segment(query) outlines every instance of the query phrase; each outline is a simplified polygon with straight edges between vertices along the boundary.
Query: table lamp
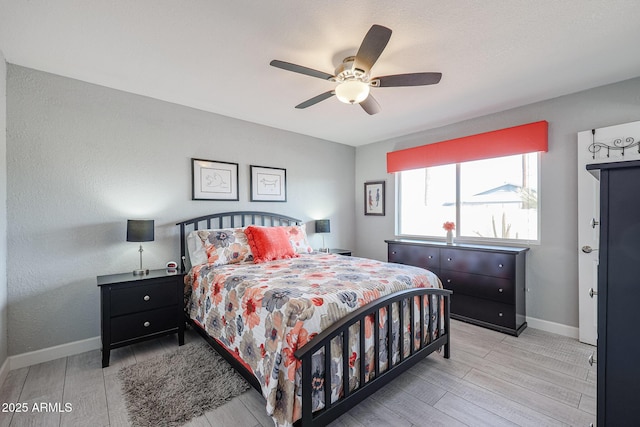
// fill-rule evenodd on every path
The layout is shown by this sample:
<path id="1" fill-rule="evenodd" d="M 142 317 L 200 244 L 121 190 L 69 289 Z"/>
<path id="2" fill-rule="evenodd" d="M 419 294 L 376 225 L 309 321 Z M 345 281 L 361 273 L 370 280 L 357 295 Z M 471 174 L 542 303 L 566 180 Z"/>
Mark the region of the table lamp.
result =
<path id="1" fill-rule="evenodd" d="M 328 219 L 323 219 L 321 220 L 316 220 L 315 223 L 315 232 L 318 233 L 329 233 L 330 231 L 330 220 Z M 322 246 L 324 246 L 318 250 L 321 252 L 329 252 L 329 249 L 325 247 L 324 236 L 323 234 L 322 239 Z"/>
<path id="2" fill-rule="evenodd" d="M 126 240 L 130 242 L 141 242 L 154 241 L 154 220 L 127 220 L 127 235 Z M 140 256 L 140 268 L 133 271 L 133 275 L 143 275 L 148 274 L 149 270 L 142 267 L 142 256 L 143 248 L 141 243 L 139 250 Z"/>

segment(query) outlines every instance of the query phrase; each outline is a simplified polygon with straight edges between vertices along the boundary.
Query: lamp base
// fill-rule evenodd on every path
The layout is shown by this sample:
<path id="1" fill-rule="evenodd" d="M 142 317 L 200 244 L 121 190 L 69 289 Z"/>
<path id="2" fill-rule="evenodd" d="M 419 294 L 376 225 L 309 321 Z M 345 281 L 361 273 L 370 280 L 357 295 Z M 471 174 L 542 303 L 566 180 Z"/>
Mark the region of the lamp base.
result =
<path id="1" fill-rule="evenodd" d="M 145 269 L 135 269 L 137 270 L 133 270 L 133 275 L 144 275 L 149 274 L 149 269 L 143 270 Z"/>

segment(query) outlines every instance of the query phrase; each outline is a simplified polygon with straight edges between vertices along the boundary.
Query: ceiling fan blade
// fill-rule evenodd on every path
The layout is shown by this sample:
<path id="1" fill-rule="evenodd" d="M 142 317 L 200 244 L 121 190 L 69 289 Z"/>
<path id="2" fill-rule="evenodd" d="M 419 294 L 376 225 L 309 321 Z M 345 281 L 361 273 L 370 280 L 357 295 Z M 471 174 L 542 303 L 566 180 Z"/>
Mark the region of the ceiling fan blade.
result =
<path id="1" fill-rule="evenodd" d="M 271 66 L 298 73 L 327 80 L 334 78 L 334 76 L 330 74 L 320 71 L 294 64 L 278 60 L 272 60 L 270 63 Z"/>
<path id="2" fill-rule="evenodd" d="M 373 115 L 378 113 L 382 110 L 379 104 L 371 94 L 369 94 L 369 95 L 365 100 L 360 103 L 360 105 L 364 110 L 366 112 L 370 115 Z"/>
<path id="3" fill-rule="evenodd" d="M 420 73 L 412 73 L 377 77 L 371 80 L 372 86 L 383 87 L 418 86 L 436 84 L 440 82 L 443 73 L 433 72 L 422 72 Z"/>
<path id="4" fill-rule="evenodd" d="M 335 93 L 332 89 L 331 91 L 325 92 L 299 104 L 299 105 L 295 106 L 295 108 L 299 109 L 303 109 L 311 106 L 324 100 L 329 98 L 335 94 Z"/>
<path id="5" fill-rule="evenodd" d="M 365 36 L 361 45 L 355 57 L 354 67 L 368 73 L 379 57 L 386 46 L 391 36 L 392 30 L 383 26 L 377 25 L 373 25 Z"/>

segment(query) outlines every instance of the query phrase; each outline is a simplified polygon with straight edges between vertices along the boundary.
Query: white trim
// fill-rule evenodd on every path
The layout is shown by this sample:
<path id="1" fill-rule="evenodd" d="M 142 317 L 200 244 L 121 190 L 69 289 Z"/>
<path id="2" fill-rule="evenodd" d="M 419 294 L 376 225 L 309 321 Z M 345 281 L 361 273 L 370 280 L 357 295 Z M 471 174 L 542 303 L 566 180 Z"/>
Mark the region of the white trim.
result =
<path id="1" fill-rule="evenodd" d="M 527 317 L 526 320 L 529 327 L 557 334 L 576 339 L 578 339 L 579 335 L 579 328 L 562 324 L 539 319 L 530 317 Z"/>
<path id="2" fill-rule="evenodd" d="M 10 370 L 13 370 L 37 364 L 46 362 L 64 357 L 70 356 L 101 348 L 101 336 L 95 337 L 46 348 L 9 357 L 8 362 Z"/>
<path id="3" fill-rule="evenodd" d="M 3 384 L 9 371 L 37 364 L 46 362 L 60 358 L 74 355 L 101 348 L 101 336 L 95 337 L 64 344 L 8 357 L 0 368 L 0 385 Z M 526 318 L 529 327 L 577 339 L 579 335 L 579 328 L 530 317 Z"/>
<path id="4" fill-rule="evenodd" d="M 0 368 L 0 386 L 2 386 L 7 377 L 10 370 L 9 367 L 9 358 L 6 358 L 4 362 Z"/>

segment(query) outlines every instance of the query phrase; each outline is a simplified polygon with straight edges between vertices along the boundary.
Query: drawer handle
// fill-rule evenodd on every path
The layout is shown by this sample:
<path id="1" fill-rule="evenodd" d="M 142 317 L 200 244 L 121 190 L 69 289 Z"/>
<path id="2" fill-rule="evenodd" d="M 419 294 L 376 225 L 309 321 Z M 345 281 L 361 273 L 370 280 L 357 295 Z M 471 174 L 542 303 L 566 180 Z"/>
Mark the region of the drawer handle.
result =
<path id="1" fill-rule="evenodd" d="M 452 261 L 452 258 L 448 257 L 450 258 L 447 258 L 448 261 Z"/>
<path id="2" fill-rule="evenodd" d="M 499 317 L 503 317 L 503 313 L 501 311 L 499 314 Z"/>
<path id="3" fill-rule="evenodd" d="M 594 357 L 594 353 L 592 352 L 588 359 L 588 362 L 590 366 L 593 366 L 594 363 L 597 363 L 597 361 Z"/>
<path id="4" fill-rule="evenodd" d="M 503 289 L 501 288 L 500 287 L 498 291 L 500 292 L 498 293 L 501 293 L 503 292 Z"/>
<path id="5" fill-rule="evenodd" d="M 149 295 L 145 295 L 143 298 L 144 301 L 148 301 L 150 300 L 150 296 Z"/>
<path id="6" fill-rule="evenodd" d="M 503 264 L 499 264 L 498 266 L 499 268 L 503 268 Z"/>
<path id="7" fill-rule="evenodd" d="M 145 327 L 149 327 L 150 326 L 150 322 L 146 321 L 143 323 L 144 328 Z"/>

